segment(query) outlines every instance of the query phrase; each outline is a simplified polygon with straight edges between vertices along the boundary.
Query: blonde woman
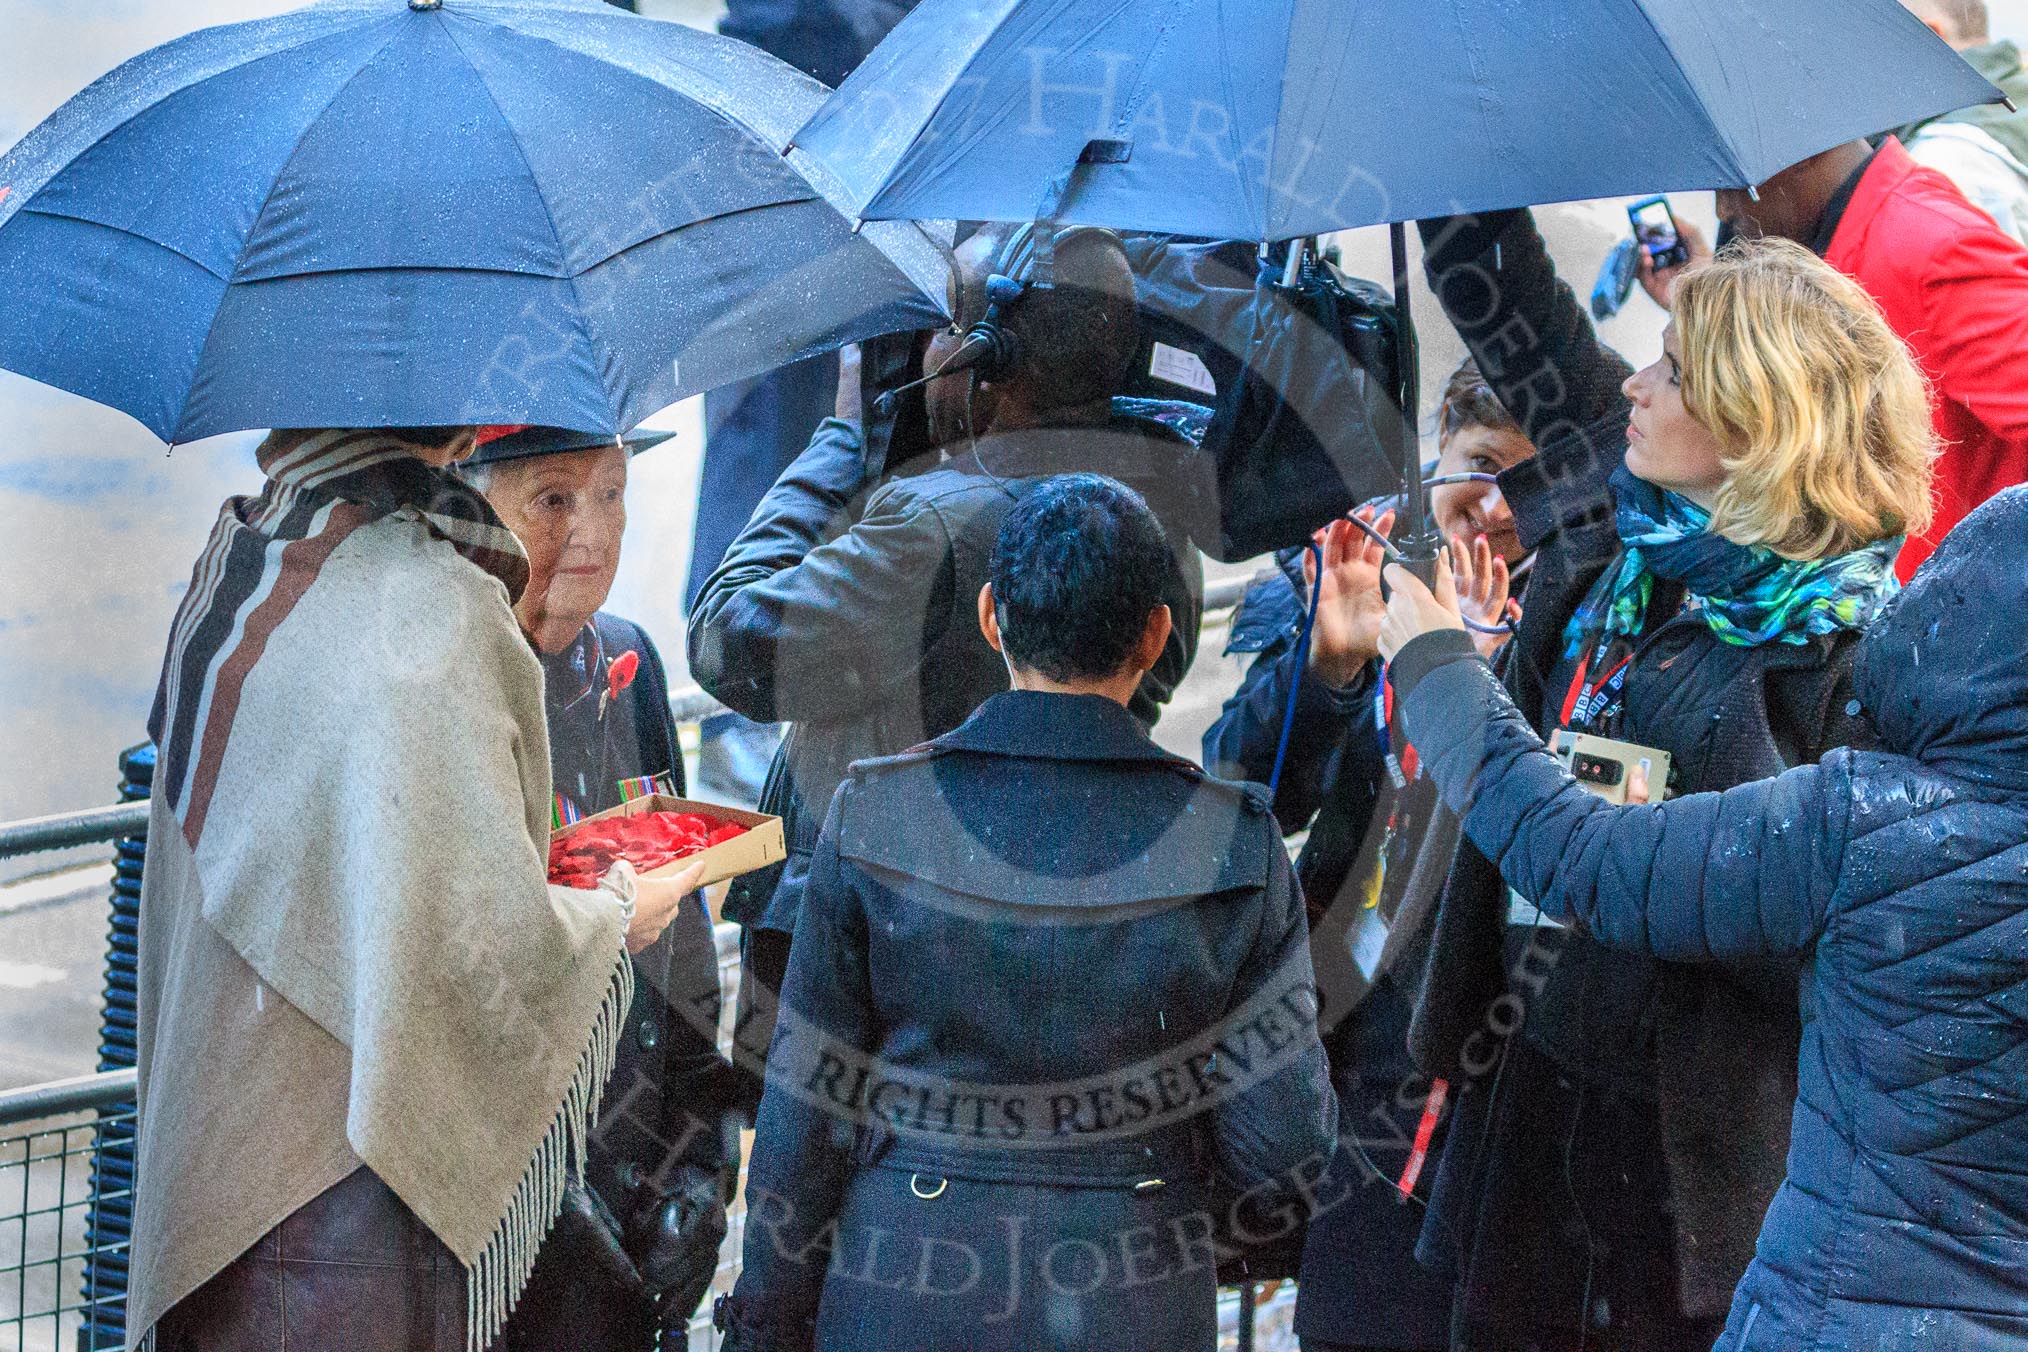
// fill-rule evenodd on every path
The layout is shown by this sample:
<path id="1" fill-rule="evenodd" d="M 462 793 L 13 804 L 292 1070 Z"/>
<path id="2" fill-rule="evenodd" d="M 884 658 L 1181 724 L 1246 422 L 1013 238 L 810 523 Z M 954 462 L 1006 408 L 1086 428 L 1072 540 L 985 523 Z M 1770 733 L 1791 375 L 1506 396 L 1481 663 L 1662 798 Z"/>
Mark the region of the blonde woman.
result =
<path id="1" fill-rule="evenodd" d="M 1634 798 L 1722 789 L 1775 774 L 1867 736 L 1850 685 L 1856 639 L 1894 590 L 1893 562 L 1904 537 L 1928 525 L 1934 444 L 1922 375 L 1866 294 L 1805 250 L 1784 242 L 1753 243 L 1683 277 L 1662 358 L 1637 374 L 1597 341 L 1524 212 L 1426 224 L 1427 267 L 1453 318 L 1540 454 L 1527 471 L 1553 490 L 1516 520 L 1536 559 L 1521 630 L 1502 672 L 1511 695 L 1543 736 L 1565 728 L 1643 747 L 1627 772 Z M 1800 1031 L 1792 971 L 1681 968 L 1605 948 L 1544 918 L 1467 842 L 1452 866 L 1410 1040 L 1429 1073 L 1478 1085 L 1461 1096 L 1439 1169 L 1421 1253 L 1455 1268 L 1458 1346 L 1476 1349 L 1585 1346 L 1605 1352 L 1705 1352 L 1716 1338 L 1784 1168 Z"/>

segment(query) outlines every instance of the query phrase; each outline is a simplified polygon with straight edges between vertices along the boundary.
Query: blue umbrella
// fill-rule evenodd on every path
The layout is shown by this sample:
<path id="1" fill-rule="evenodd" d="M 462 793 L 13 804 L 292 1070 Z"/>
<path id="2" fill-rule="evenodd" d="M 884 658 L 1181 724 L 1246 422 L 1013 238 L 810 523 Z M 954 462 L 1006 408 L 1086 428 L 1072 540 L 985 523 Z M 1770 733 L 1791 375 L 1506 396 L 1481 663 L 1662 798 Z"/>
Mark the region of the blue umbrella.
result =
<path id="1" fill-rule="evenodd" d="M 948 253 L 929 231 L 907 223 L 856 228 L 827 198 L 828 175 L 786 142 L 824 97 L 824 87 L 747 45 L 588 0 L 336 0 L 272 18 L 200 31 L 134 58 L 78 94 L 0 159 L 0 366 L 127 411 L 168 441 L 274 426 L 542 423 L 617 434 L 679 398 L 861 337 L 939 322 L 945 301 Z"/>
<path id="2" fill-rule="evenodd" d="M 1025 220 L 1051 213 L 1066 221 L 1235 239 L 1278 240 L 1361 226 L 1512 206 L 1661 191 L 1751 186 L 1831 145 L 2003 95 L 1893 0 L 1071 0 L 923 0 L 794 139 L 838 173 L 852 209 L 863 217 Z"/>
<path id="3" fill-rule="evenodd" d="M 1434 559 L 1418 467 L 1416 347 L 1407 305 L 1406 220 L 1540 203 L 1685 189 L 1749 186 L 1838 143 L 2003 95 L 1893 0 L 1237 0 L 923 0 L 794 138 L 837 175 L 851 209 L 864 218 L 1041 219 L 1232 239 L 1283 240 L 1379 223 L 1394 223 L 1394 279 L 1402 322 L 1402 532 L 1411 558 Z"/>

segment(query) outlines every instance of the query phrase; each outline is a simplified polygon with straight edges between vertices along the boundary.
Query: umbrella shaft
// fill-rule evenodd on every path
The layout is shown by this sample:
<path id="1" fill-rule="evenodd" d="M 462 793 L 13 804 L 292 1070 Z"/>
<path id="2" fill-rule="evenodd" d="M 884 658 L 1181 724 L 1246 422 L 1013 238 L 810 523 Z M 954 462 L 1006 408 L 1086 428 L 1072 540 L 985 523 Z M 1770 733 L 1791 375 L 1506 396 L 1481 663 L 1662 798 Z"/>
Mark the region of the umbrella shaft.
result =
<path id="1" fill-rule="evenodd" d="M 1411 570 L 1433 579 L 1434 562 L 1440 542 L 1429 518 L 1420 460 L 1419 429 L 1419 351 L 1412 311 L 1405 223 L 1395 222 L 1390 227 L 1392 248 L 1394 293 L 1398 320 L 1400 435 L 1400 464 L 1402 483 L 1402 509 L 1395 539 Z"/>

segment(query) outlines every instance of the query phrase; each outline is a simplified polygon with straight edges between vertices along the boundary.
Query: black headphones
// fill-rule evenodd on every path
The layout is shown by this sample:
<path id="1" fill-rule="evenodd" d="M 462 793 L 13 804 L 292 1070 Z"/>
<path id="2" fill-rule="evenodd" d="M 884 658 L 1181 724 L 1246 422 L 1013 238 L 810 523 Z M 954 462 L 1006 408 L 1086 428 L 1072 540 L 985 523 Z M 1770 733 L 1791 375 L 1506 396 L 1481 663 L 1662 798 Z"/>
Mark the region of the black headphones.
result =
<path id="1" fill-rule="evenodd" d="M 875 405 L 883 416 L 891 414 L 899 394 L 941 378 L 969 372 L 986 381 L 1007 375 L 1018 365 L 1021 355 L 1020 338 L 1005 327 L 1005 310 L 1033 290 L 1053 287 L 1054 251 L 1064 243 L 1085 234 L 1114 235 L 1102 226 L 1072 226 L 1059 231 L 1053 223 L 1024 222 L 1007 235 L 988 261 L 985 289 L 988 304 L 985 314 L 967 330 L 959 348 L 933 372 L 881 395 Z"/>

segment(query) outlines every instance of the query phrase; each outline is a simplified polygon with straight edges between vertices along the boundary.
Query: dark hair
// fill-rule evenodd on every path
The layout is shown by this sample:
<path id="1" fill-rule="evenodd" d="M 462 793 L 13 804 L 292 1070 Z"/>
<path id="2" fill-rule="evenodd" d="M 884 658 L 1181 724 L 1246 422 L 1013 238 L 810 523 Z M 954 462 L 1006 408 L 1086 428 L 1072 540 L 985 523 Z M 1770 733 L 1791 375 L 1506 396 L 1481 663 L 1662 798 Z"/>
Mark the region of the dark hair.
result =
<path id="1" fill-rule="evenodd" d="M 411 426 L 389 427 L 382 430 L 393 439 L 424 448 L 437 449 L 448 445 L 460 435 L 471 430 L 470 425 L 432 425 L 428 426 Z"/>
<path id="2" fill-rule="evenodd" d="M 1055 250 L 1050 287 L 1034 286 L 1003 310 L 1003 325 L 1018 340 L 1021 354 L 1013 376 L 1033 382 L 1036 406 L 1041 409 L 1073 408 L 1123 394 L 1139 344 L 1139 328 L 1132 270 L 1121 239 L 1109 230 L 1081 230 L 1063 240 Z M 985 272 L 963 277 L 960 306 L 964 322 L 974 322 L 985 313 Z M 997 222 L 982 231 L 996 252 L 1017 226 Z"/>
<path id="3" fill-rule="evenodd" d="M 1521 431 L 1519 423 L 1501 402 L 1473 359 L 1467 358 L 1453 373 L 1446 386 L 1439 408 L 1439 435 L 1444 441 L 1467 428 L 1477 427 L 1497 431 Z"/>
<path id="4" fill-rule="evenodd" d="M 1057 681 L 1105 679 L 1128 664 L 1154 610 L 1160 605 L 1172 562 L 1163 529 L 1139 494 L 1114 479 L 1081 472 L 1048 478 L 1029 490 L 1002 524 L 989 570 L 1004 651 L 1012 662 Z"/>

